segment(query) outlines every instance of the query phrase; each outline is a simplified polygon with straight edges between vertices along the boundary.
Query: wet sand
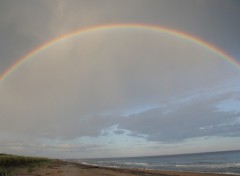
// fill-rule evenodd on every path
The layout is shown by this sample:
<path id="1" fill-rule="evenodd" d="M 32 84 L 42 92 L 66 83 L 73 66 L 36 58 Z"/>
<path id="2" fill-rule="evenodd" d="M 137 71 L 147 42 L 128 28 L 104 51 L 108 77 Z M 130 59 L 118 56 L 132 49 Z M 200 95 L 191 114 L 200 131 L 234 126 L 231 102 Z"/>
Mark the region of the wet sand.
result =
<path id="1" fill-rule="evenodd" d="M 163 171 L 152 170 L 132 169 L 128 169 L 112 168 L 93 166 L 86 165 L 75 163 L 56 160 L 56 161 L 46 164 L 40 166 L 32 167 L 23 167 L 15 169 L 10 173 L 10 176 L 137 176 L 135 175 L 142 176 L 231 176 L 229 175 L 223 174 L 219 174 L 197 173 L 185 172 Z"/>

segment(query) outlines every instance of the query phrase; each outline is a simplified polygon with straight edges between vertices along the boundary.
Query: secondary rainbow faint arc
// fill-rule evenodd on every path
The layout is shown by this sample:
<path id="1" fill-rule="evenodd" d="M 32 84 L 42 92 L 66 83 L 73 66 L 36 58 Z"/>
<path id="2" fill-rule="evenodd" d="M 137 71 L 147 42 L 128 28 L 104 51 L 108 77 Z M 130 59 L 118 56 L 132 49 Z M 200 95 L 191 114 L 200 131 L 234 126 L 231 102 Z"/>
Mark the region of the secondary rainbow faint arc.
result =
<path id="1" fill-rule="evenodd" d="M 71 32 L 53 39 L 39 46 L 28 53 L 18 60 L 4 71 L 0 76 L 0 80 L 1 82 L 5 79 L 18 68 L 36 55 L 42 52 L 52 46 L 58 43 L 76 36 L 103 30 L 122 29 L 142 29 L 164 33 L 188 40 L 192 41 L 192 42 L 202 46 L 222 57 L 225 60 L 235 66 L 239 68 L 240 68 L 240 63 L 235 59 L 224 52 L 218 48 L 196 37 L 186 33 L 172 29 L 160 26 L 155 25 L 143 24 L 110 24 L 106 25 L 100 25 L 91 27 L 83 28 L 82 29 Z"/>

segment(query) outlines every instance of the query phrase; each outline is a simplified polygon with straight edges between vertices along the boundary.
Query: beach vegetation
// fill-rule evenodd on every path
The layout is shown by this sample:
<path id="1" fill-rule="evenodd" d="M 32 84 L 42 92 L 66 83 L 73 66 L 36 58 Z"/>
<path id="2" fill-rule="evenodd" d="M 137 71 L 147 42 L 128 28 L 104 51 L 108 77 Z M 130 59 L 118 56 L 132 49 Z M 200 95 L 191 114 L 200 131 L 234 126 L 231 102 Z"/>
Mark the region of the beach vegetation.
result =
<path id="1" fill-rule="evenodd" d="M 9 171 L 14 168 L 22 166 L 33 166 L 35 164 L 39 164 L 41 163 L 50 161 L 50 159 L 41 157 L 37 157 L 23 156 L 12 155 L 6 154 L 1 154 L 0 152 L 0 176 L 7 176 Z"/>

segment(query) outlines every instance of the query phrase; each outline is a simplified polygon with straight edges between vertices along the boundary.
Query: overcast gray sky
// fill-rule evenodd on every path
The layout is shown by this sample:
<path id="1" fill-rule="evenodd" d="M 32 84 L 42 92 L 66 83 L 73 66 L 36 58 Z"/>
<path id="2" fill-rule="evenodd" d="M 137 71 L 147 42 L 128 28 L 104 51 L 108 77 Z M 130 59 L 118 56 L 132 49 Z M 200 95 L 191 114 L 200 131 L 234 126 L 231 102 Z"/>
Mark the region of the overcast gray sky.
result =
<path id="1" fill-rule="evenodd" d="M 155 155 L 240 149 L 240 66 L 235 66 L 218 54 L 195 42 L 169 34 L 145 29 L 125 28 L 92 32 L 58 43 L 35 56 L 17 69 L 13 73 L 0 83 L 0 152 L 28 155 L 49 156 L 53 157 L 66 158 L 105 157 Z M 211 44 L 234 58 L 239 62 L 240 30 L 239 20 L 240 14 L 240 2 L 236 0 L 106 0 L 99 1 L 65 0 L 40 1 L 35 0 L 1 0 L 0 5 L 0 72 L 3 72 L 23 56 L 44 43 L 59 36 L 84 28 L 100 25 L 127 23 L 156 25 L 187 33 Z"/>

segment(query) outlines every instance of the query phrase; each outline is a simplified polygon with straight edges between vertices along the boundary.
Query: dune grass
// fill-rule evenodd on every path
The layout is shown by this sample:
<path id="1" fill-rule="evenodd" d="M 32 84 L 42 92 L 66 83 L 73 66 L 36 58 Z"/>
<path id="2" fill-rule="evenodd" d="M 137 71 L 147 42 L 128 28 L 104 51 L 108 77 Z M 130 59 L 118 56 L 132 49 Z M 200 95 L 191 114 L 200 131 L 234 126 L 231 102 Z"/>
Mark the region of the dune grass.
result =
<path id="1" fill-rule="evenodd" d="M 30 166 L 32 165 L 41 163 L 51 161 L 50 159 L 46 158 L 36 157 L 32 157 L 20 156 L 4 154 L 0 154 L 0 176 L 6 176 L 10 169 L 22 166 Z"/>

